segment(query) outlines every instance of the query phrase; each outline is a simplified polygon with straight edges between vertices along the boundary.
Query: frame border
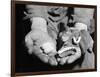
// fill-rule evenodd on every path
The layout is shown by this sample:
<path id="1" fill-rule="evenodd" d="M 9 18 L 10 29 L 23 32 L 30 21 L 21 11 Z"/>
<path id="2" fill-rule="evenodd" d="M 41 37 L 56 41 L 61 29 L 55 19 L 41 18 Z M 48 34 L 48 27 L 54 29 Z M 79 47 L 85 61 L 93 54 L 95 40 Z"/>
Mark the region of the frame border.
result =
<path id="1" fill-rule="evenodd" d="M 77 4 L 58 3 L 44 2 L 37 2 L 33 1 L 35 2 L 31 1 L 21 1 L 11 0 L 11 77 L 21 76 L 36 75 L 50 74 L 54 74 L 67 73 L 75 73 L 86 72 L 90 72 L 97 71 L 97 6 L 95 5 L 91 5 Z M 15 55 L 16 49 L 15 51 L 16 47 L 15 49 L 16 46 L 15 45 L 16 41 L 15 43 L 16 38 L 15 31 L 16 33 L 15 25 L 16 27 L 15 20 L 16 22 L 15 16 L 16 18 L 15 13 L 15 5 L 17 4 L 30 4 L 39 5 L 54 6 L 62 6 L 73 7 L 77 7 L 84 8 L 82 7 L 87 8 L 94 8 L 95 10 L 94 17 L 95 15 L 95 36 L 93 37 L 95 41 L 94 45 L 95 47 L 94 46 L 95 53 L 94 51 L 95 55 L 95 68 L 93 69 L 87 69 L 73 70 L 69 70 L 65 71 L 67 70 L 50 71 L 36 72 L 21 73 L 16 73 L 15 71 L 16 67 L 15 69 L 16 62 L 15 59 L 16 53 Z"/>

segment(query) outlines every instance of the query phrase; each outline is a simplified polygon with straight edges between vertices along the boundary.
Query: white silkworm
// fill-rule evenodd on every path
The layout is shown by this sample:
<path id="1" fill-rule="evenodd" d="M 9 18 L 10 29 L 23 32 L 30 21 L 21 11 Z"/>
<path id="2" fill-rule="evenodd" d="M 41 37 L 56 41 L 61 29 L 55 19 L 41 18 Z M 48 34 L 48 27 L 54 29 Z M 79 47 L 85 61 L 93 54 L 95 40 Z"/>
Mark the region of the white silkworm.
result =
<path id="1" fill-rule="evenodd" d="M 73 49 L 77 49 L 74 47 L 67 47 L 65 48 L 64 48 L 58 51 L 58 54 L 60 54 L 64 52 L 65 51 L 67 51 Z"/>
<path id="2" fill-rule="evenodd" d="M 75 44 L 78 44 L 80 42 L 81 38 L 81 36 L 79 36 L 77 40 L 74 36 L 73 39 Z"/>

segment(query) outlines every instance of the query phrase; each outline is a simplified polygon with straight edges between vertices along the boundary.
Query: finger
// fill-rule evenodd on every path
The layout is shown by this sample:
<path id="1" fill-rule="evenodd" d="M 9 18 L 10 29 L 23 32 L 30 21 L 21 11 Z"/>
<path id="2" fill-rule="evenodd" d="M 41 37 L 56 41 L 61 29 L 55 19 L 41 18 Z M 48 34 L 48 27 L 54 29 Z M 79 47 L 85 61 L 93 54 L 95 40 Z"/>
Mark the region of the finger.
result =
<path id="1" fill-rule="evenodd" d="M 61 58 L 58 57 L 57 60 L 57 62 L 60 62 Z"/>
<path id="2" fill-rule="evenodd" d="M 55 51 L 52 51 L 47 54 L 47 55 L 51 56 L 55 56 L 57 53 L 57 51 L 53 52 Z"/>
<path id="3" fill-rule="evenodd" d="M 77 55 L 74 55 L 70 56 L 67 62 L 69 64 L 73 63 L 74 61 L 78 59 L 79 58 L 75 56 Z"/>
<path id="4" fill-rule="evenodd" d="M 53 56 L 49 58 L 49 64 L 55 66 L 58 64 L 56 58 Z"/>
<path id="5" fill-rule="evenodd" d="M 69 64 L 72 63 L 81 57 L 81 53 L 80 49 L 78 50 L 77 50 L 75 54 L 70 56 L 69 57 L 68 61 L 67 61 Z"/>
<path id="6" fill-rule="evenodd" d="M 48 55 L 46 55 L 42 53 L 40 54 L 38 54 L 37 57 L 42 61 L 45 63 L 48 63 L 49 58 Z"/>
<path id="7" fill-rule="evenodd" d="M 69 56 L 65 57 L 64 57 L 60 59 L 60 65 L 64 65 L 67 61 L 69 58 Z"/>

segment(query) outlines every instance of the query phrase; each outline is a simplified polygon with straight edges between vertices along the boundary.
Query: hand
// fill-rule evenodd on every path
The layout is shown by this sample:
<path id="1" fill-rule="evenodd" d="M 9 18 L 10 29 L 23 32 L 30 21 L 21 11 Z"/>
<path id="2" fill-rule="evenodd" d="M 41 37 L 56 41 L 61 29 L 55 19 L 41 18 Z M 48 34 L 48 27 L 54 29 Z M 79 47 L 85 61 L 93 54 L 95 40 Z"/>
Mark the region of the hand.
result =
<path id="1" fill-rule="evenodd" d="M 53 66 L 56 66 L 58 64 L 56 58 L 54 56 L 50 56 L 44 53 L 39 53 L 41 54 L 36 54 L 36 55 L 39 59 L 45 63 L 47 63 Z"/>
<path id="2" fill-rule="evenodd" d="M 42 56 L 43 55 L 39 55 L 40 59 L 42 59 L 43 62 L 45 59 L 45 58 L 48 59 L 47 62 L 48 63 L 51 65 L 57 65 L 58 64 L 56 59 L 55 56 L 57 53 L 56 48 L 54 44 L 55 43 L 47 42 L 48 43 L 44 43 L 41 48 L 42 52 L 41 54 L 45 54 Z M 44 58 L 43 59 L 43 57 L 44 57 Z"/>
<path id="3" fill-rule="evenodd" d="M 81 51 L 79 47 L 65 47 L 67 48 L 63 48 L 59 51 L 58 52 L 58 53 L 60 57 L 59 59 L 58 57 L 58 60 L 61 65 L 64 65 L 66 63 L 71 64 L 72 63 L 81 57 Z"/>
<path id="4" fill-rule="evenodd" d="M 51 65 L 56 66 L 58 64 L 56 58 L 54 57 L 57 52 L 56 50 L 56 46 L 54 42 L 45 42 L 40 45 L 36 45 L 36 43 L 34 42 L 36 42 L 38 41 L 33 42 L 35 41 L 32 39 L 31 40 L 31 36 L 30 38 L 31 34 L 27 34 L 29 35 L 26 35 L 25 39 L 26 45 L 28 49 L 29 54 L 33 54 L 32 53 L 36 55 L 39 59 L 45 63 L 47 63 Z"/>

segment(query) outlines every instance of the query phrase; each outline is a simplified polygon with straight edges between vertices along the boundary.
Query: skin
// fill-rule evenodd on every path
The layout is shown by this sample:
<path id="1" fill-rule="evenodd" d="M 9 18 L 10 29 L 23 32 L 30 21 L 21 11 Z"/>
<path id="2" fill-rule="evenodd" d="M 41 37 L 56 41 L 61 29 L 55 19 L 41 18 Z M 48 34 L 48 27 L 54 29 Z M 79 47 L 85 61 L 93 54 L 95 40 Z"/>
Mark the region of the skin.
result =
<path id="1" fill-rule="evenodd" d="M 53 66 L 56 66 L 57 64 L 56 58 L 53 56 L 55 56 L 57 51 L 56 50 L 56 46 L 54 45 L 56 45 L 52 39 L 51 37 L 50 37 L 45 33 L 41 31 L 41 33 L 39 29 L 39 31 L 37 30 L 32 30 L 34 31 L 30 30 L 32 31 L 28 33 L 25 38 L 26 45 L 28 49 L 29 54 L 35 54 L 42 62 L 47 63 Z M 53 50 L 47 49 L 44 48 L 46 47 L 41 46 L 46 43 L 48 42 L 52 43 L 51 45 L 51 47 L 53 43 L 54 46 L 52 47 L 55 47 L 51 49 Z M 40 38 L 41 36 L 42 34 L 42 38 Z M 45 38 L 46 37 L 48 38 Z"/>
<path id="2" fill-rule="evenodd" d="M 59 61 L 61 65 L 64 65 L 66 63 L 70 64 L 77 60 L 77 59 L 81 57 L 81 53 L 80 48 L 76 48 L 76 52 L 71 51 L 70 53 L 66 51 L 64 52 L 59 55 L 61 57 Z"/>
<path id="3" fill-rule="evenodd" d="M 54 46 L 54 50 L 48 50 L 47 52 L 49 53 L 45 53 L 46 51 L 44 50 L 46 50 L 45 47 L 42 47 L 42 44 L 49 41 L 47 40 L 51 38 L 49 36 L 46 40 L 44 36 L 43 40 L 39 39 L 42 40 L 38 42 L 37 46 L 33 46 L 33 41 L 36 39 L 34 38 L 33 37 L 38 36 L 33 33 L 35 35 L 32 35 L 28 34 L 32 37 L 31 38 L 27 38 L 31 40 L 26 41 L 26 45 L 28 48 L 29 50 L 27 51 L 31 54 L 34 53 L 32 54 L 36 54 L 37 57 L 41 59 L 40 60 L 44 62 L 45 63 L 47 63 L 51 65 L 57 65 L 59 61 L 62 66 L 63 64 L 68 63 L 68 64 L 72 63 L 77 60 L 77 59 L 81 57 L 81 53 L 80 50 L 81 49 L 75 48 L 79 50 L 79 52 L 75 52 L 71 51 L 70 52 L 66 51 L 58 55 L 61 57 L 59 58 L 60 57 L 56 58 L 55 59 L 55 55 L 58 54 L 56 50 L 56 47 L 55 47 Z M 90 26 L 90 20 L 93 19 L 93 15 L 92 12 L 93 14 L 93 9 L 88 9 L 87 11 L 85 7 L 85 9 L 83 8 L 84 9 L 80 8 L 75 8 L 75 16 L 73 16 L 75 21 L 76 22 L 80 22 L 86 24 L 89 28 Z M 40 7 L 38 6 L 28 5 L 27 7 L 29 14 L 32 14 L 27 18 L 35 17 L 39 17 L 46 18 L 45 16 L 46 16 L 44 12 L 45 9 L 46 11 L 46 8 L 41 6 Z M 84 44 L 84 40 L 87 41 L 84 39 L 82 39 L 79 44 L 82 51 L 85 52 L 86 52 L 87 48 L 86 47 L 87 44 Z M 65 20 L 64 18 L 66 14 L 65 15 L 63 14 L 60 19 L 62 19 L 62 21 L 66 22 L 67 20 L 67 16 Z M 45 27 L 46 29 L 47 24 L 44 28 L 45 23 L 43 22 L 44 23 L 40 23 L 41 21 L 38 23 L 43 25 L 40 27 L 44 29 Z M 91 45 L 93 44 L 87 45 L 87 47 L 89 46 L 90 46 L 90 49 L 91 52 L 92 50 L 91 51 L 92 46 Z M 55 18 L 55 21 L 59 20 L 59 16 L 58 18 Z M 59 10 L 54 12 L 57 14 L 59 13 L 57 12 L 61 10 Z M 57 26 L 57 24 L 53 23 L 53 25 Z M 35 26 L 37 23 L 36 21 Z M 41 47 L 44 49 L 39 48 Z M 39 33 L 41 33 L 40 31 Z M 70 57 L 69 55 L 70 53 Z M 36 8 L 33 8 L 34 7 Z M 34 17 L 33 16 L 34 14 Z M 34 24 L 33 25 L 34 27 Z M 38 25 L 37 26 L 38 28 Z M 41 36 L 40 37 L 41 39 Z M 56 46 L 56 43 L 55 45 Z"/>
<path id="4" fill-rule="evenodd" d="M 71 40 L 72 42 L 71 37 L 73 40 L 73 34 L 72 36 L 73 33 L 72 34 L 70 28 L 67 32 L 60 33 L 63 35 L 59 35 L 63 38 L 61 39 L 68 45 L 66 47 L 62 46 L 62 48 L 58 51 L 60 58 L 58 60 L 61 65 L 64 65 L 66 63 L 70 64 L 77 60 L 77 59 L 81 57 L 81 48 L 80 50 L 79 46 L 76 45 L 75 47 L 75 45 L 73 46 L 74 45 L 70 43 L 72 43 Z M 76 34 L 74 38 L 74 40 L 77 36 L 78 38 L 79 33 L 76 33 Z M 75 31 L 73 30 L 72 32 L 77 32 L 75 29 Z M 75 51 L 72 50 L 74 47 Z M 80 44 L 78 43 L 77 43 L 78 45 Z M 80 38 L 80 40 L 81 40 L 81 39 Z M 64 51 L 63 52 L 63 50 L 64 50 Z"/>

